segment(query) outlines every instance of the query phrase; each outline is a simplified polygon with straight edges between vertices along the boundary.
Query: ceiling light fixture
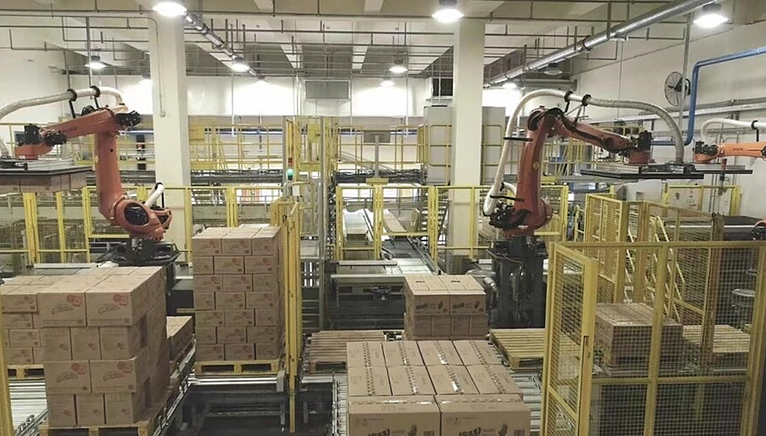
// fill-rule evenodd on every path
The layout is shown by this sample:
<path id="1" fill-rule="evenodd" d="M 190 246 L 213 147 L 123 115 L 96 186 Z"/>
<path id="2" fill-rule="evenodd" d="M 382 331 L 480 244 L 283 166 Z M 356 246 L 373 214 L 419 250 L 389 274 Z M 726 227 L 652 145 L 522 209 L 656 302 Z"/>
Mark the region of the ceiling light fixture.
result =
<path id="1" fill-rule="evenodd" d="M 403 74 L 407 72 L 408 72 L 408 67 L 404 65 L 403 60 L 399 59 L 396 59 L 393 64 L 389 69 L 390 72 L 394 74 Z"/>
<path id="2" fill-rule="evenodd" d="M 242 58 L 238 56 L 233 56 L 230 66 L 231 70 L 238 73 L 243 73 L 249 71 L 250 67 Z"/>
<path id="3" fill-rule="evenodd" d="M 254 76 L 254 83 L 259 85 L 266 84 L 268 83 L 265 76 L 259 73 Z"/>
<path id="4" fill-rule="evenodd" d="M 140 84 L 146 85 L 150 85 L 152 82 L 151 78 L 149 74 L 142 74 L 141 81 L 140 79 Z"/>
<path id="5" fill-rule="evenodd" d="M 104 64 L 101 60 L 101 57 L 98 55 L 92 55 L 89 62 L 85 66 L 92 70 L 97 71 L 104 69 L 108 65 Z"/>
<path id="6" fill-rule="evenodd" d="M 439 9 L 431 16 L 436 20 L 441 23 L 449 24 L 454 23 L 461 19 L 464 15 L 461 11 L 457 9 L 457 0 L 439 0 Z"/>
<path id="7" fill-rule="evenodd" d="M 395 85 L 395 83 L 389 78 L 385 78 L 380 84 L 381 87 L 387 88 L 394 87 Z"/>
<path id="8" fill-rule="evenodd" d="M 556 76 L 562 74 L 562 71 L 558 65 L 558 63 L 550 63 L 544 68 L 543 73 L 550 76 Z"/>
<path id="9" fill-rule="evenodd" d="M 695 24 L 703 28 L 715 28 L 727 22 L 728 18 L 722 14 L 722 6 L 716 3 L 712 3 L 703 6 L 699 15 L 694 21 Z"/>
<path id="10" fill-rule="evenodd" d="M 183 15 L 187 13 L 187 8 L 178 0 L 161 0 L 156 3 L 153 7 L 154 11 L 165 17 L 171 18 L 175 18 Z"/>
<path id="11" fill-rule="evenodd" d="M 503 83 L 502 87 L 503 89 L 514 90 L 518 88 L 517 84 L 515 82 L 511 81 L 506 81 L 508 82 Z"/>

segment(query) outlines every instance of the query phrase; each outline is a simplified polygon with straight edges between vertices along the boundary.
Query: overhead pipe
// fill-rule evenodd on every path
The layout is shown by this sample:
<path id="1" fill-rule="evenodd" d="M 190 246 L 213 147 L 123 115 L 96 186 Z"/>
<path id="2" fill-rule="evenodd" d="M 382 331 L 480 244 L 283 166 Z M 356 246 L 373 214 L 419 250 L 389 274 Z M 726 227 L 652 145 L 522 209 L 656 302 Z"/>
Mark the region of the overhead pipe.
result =
<path id="1" fill-rule="evenodd" d="M 704 122 L 701 127 L 701 133 L 703 141 L 707 144 L 713 144 L 714 142 L 708 134 L 708 131 L 713 124 L 721 124 L 735 127 L 748 128 L 755 130 L 766 130 L 766 122 L 760 122 L 756 120 L 752 121 L 745 121 L 722 118 L 713 118 Z"/>
<path id="2" fill-rule="evenodd" d="M 573 101 L 600 107 L 632 109 L 647 111 L 657 115 L 661 119 L 670 127 L 676 150 L 676 162 L 683 163 L 683 136 L 678 126 L 668 112 L 659 106 L 641 101 L 597 99 L 587 95 L 581 96 L 568 92 L 551 89 L 542 89 L 528 93 L 521 98 L 508 121 L 506 127 L 503 146 L 493 184 L 486 196 L 483 205 L 483 211 L 485 215 L 490 215 L 494 210 L 497 203 L 497 198 L 492 198 L 499 195 L 504 186 L 505 168 L 509 160 L 512 137 L 518 126 L 518 120 L 525 105 L 536 98 L 545 97 L 556 97 L 561 98 L 568 102 Z"/>
<path id="3" fill-rule="evenodd" d="M 653 10 L 634 18 L 615 25 L 611 28 L 569 46 L 493 77 L 489 82 L 495 84 L 520 76 L 529 71 L 536 71 L 550 64 L 564 61 L 608 42 L 613 39 L 623 38 L 632 33 L 646 28 L 667 19 L 690 12 L 699 7 L 711 2 L 713 0 L 678 0 L 663 7 Z"/>
<path id="4" fill-rule="evenodd" d="M 704 67 L 752 57 L 764 54 L 766 54 L 766 46 L 753 49 L 699 61 L 694 65 L 692 73 L 690 100 L 688 112 L 689 114 L 688 126 L 686 134 L 685 145 L 690 145 L 693 141 L 695 125 L 695 114 L 696 110 L 699 86 L 699 72 Z"/>
<path id="5" fill-rule="evenodd" d="M 234 61 L 237 55 L 231 47 L 219 36 L 204 23 L 201 16 L 187 12 L 184 18 L 187 25 L 195 30 L 212 44 L 215 49 L 222 51 L 225 55 L 229 56 L 232 62 Z M 254 77 L 258 76 L 256 71 L 250 66 L 247 73 Z"/>
<path id="6" fill-rule="evenodd" d="M 9 103 L 0 108 L 0 121 L 8 115 L 18 110 L 29 107 L 40 106 L 63 101 L 75 101 L 81 97 L 97 97 L 103 95 L 109 95 L 115 97 L 118 105 L 123 103 L 122 95 L 117 89 L 109 87 L 94 87 L 77 90 L 71 89 L 61 93 L 48 96 L 29 99 Z M 10 156 L 10 151 L 4 141 L 0 137 L 0 154 L 3 156 Z"/>

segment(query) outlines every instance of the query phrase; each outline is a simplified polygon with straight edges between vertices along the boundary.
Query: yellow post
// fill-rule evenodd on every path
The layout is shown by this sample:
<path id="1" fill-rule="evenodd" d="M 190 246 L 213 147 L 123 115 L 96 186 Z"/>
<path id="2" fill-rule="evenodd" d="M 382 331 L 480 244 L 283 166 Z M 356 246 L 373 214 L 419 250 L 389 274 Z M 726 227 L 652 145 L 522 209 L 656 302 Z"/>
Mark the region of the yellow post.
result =
<path id="1" fill-rule="evenodd" d="M 83 220 L 86 254 L 86 258 L 87 262 L 91 262 L 90 242 L 92 238 L 92 221 L 91 212 L 90 191 L 88 187 L 83 187 L 81 195 L 82 197 Z"/>
<path id="2" fill-rule="evenodd" d="M 25 216 L 25 226 L 27 234 L 27 245 L 28 251 L 27 264 L 31 265 L 40 261 L 39 256 L 39 247 L 37 213 L 37 209 L 36 194 L 32 193 L 23 193 L 23 200 Z"/>
<path id="3" fill-rule="evenodd" d="M 0 376 L 0 436 L 14 436 L 14 431 L 11 408 L 9 383 L 5 355 L 5 347 L 0 347 Z M 2 308 L 0 305 L 0 325 L 2 325 Z"/>
<path id="4" fill-rule="evenodd" d="M 384 206 L 383 193 L 383 188 L 379 185 L 374 185 L 373 189 L 373 255 L 374 259 L 378 260 L 382 258 L 382 244 L 383 222 L 383 210 Z"/>
<path id="5" fill-rule="evenodd" d="M 762 397 L 762 386 L 764 374 L 764 331 L 764 325 L 766 314 L 766 295 L 762 292 L 756 292 L 751 330 L 751 337 L 748 361 L 748 374 L 750 374 L 745 385 L 745 392 L 746 396 L 741 421 L 742 434 L 749 435 L 759 434 L 759 414 Z M 757 251 L 757 261 L 756 268 L 758 272 L 756 280 L 755 289 L 764 289 L 766 285 L 766 274 L 764 270 L 766 266 L 766 248 L 760 247 Z"/>
<path id="6" fill-rule="evenodd" d="M 66 241 L 64 221 L 64 215 L 63 196 L 62 192 L 55 193 L 56 209 L 57 213 L 58 235 L 60 255 L 60 263 L 67 263 L 66 254 Z"/>
<path id="7" fill-rule="evenodd" d="M 184 191 L 184 211 L 186 227 L 185 231 L 186 237 L 186 258 L 187 262 L 191 261 L 192 249 L 193 225 L 193 217 L 191 192 L 191 188 L 185 186 Z"/>
<path id="8" fill-rule="evenodd" d="M 578 422 L 578 435 L 588 435 L 589 431 L 592 385 L 593 358 L 595 335 L 595 316 L 597 304 L 597 292 L 590 291 L 598 288 L 599 265 L 595 259 L 591 259 L 581 256 L 579 260 L 583 267 L 583 296 L 582 319 L 580 331 L 581 337 L 581 350 L 580 359 L 581 365 L 579 381 L 579 408 L 577 416 Z"/>
<path id="9" fill-rule="evenodd" d="M 344 241 L 345 243 L 344 216 L 343 189 L 341 186 L 336 186 L 336 218 L 335 253 L 335 260 L 344 260 Z"/>
<path id="10" fill-rule="evenodd" d="M 237 201 L 236 192 L 236 188 L 232 186 L 228 186 L 226 189 L 227 225 L 229 227 L 238 227 Z"/>
<path id="11" fill-rule="evenodd" d="M 428 197 L 427 228 L 429 244 L 429 249 L 430 255 L 433 261 L 438 263 L 438 243 L 439 231 L 438 226 L 439 204 L 439 195 L 438 188 L 435 186 L 428 187 L 429 192 Z"/>
<path id="12" fill-rule="evenodd" d="M 654 434 L 656 409 L 656 400 L 658 392 L 658 387 L 659 377 L 664 314 L 664 308 L 665 292 L 672 292 L 669 287 L 666 287 L 667 274 L 668 246 L 664 246 L 659 249 L 658 258 L 658 265 L 655 282 L 655 291 L 649 360 L 648 377 L 649 381 L 647 387 L 645 412 L 644 427 L 644 436 L 650 436 Z"/>

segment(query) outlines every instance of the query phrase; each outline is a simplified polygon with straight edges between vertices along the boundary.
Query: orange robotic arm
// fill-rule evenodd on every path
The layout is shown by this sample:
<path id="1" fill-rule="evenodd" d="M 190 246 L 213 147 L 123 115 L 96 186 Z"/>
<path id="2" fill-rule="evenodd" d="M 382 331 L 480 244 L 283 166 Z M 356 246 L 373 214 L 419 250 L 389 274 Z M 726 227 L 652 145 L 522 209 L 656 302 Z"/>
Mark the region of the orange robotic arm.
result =
<path id="1" fill-rule="evenodd" d="M 695 163 L 705 164 L 709 163 L 717 158 L 726 157 L 736 157 L 740 156 L 745 157 L 762 158 L 766 159 L 766 142 L 744 143 L 731 143 L 719 145 L 707 145 L 699 141 L 694 148 L 694 159 Z"/>
<path id="2" fill-rule="evenodd" d="M 630 164 L 645 164 L 649 162 L 651 142 L 651 135 L 644 131 L 637 140 L 601 130 L 567 117 L 561 109 L 557 108 L 548 109 L 541 107 L 532 111 L 528 119 L 527 138 L 521 153 L 518 172 L 518 184 L 515 198 L 503 197 L 498 198 L 514 201 L 512 205 L 501 203 L 496 212 L 490 216 L 490 224 L 503 230 L 506 237 L 517 235 L 531 235 L 550 221 L 552 214 L 552 210 L 546 201 L 541 198 L 541 163 L 544 144 L 548 137 L 556 135 L 581 140 L 611 152 L 627 156 Z"/>
<path id="3" fill-rule="evenodd" d="M 73 120 L 49 126 L 41 130 L 34 126 L 27 126 L 25 133 L 25 143 L 15 148 L 16 157 L 27 159 L 34 159 L 51 151 L 55 145 L 60 145 L 70 139 L 94 134 L 96 153 L 95 168 L 97 193 L 100 213 L 113 224 L 126 230 L 134 238 L 149 239 L 157 242 L 161 241 L 171 221 L 172 215 L 170 210 L 149 205 L 127 198 L 123 191 L 119 171 L 116 139 L 119 131 L 132 127 L 140 123 L 142 117 L 134 111 L 129 112 L 123 104 L 114 108 L 106 108 L 96 109 Z"/>

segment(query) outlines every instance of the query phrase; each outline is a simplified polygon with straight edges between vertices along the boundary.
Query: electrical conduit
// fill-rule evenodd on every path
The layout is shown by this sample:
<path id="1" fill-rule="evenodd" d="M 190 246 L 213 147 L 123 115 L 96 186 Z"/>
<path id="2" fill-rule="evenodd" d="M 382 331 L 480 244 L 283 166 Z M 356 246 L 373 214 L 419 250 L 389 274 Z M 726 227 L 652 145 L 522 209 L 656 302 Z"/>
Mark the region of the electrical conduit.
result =
<path id="1" fill-rule="evenodd" d="M 667 111 L 657 105 L 640 101 L 597 99 L 588 95 L 582 96 L 558 90 L 544 89 L 530 92 L 521 98 L 517 106 L 508 121 L 505 133 L 505 138 L 493 184 L 486 196 L 483 205 L 483 211 L 485 215 L 490 215 L 494 210 L 497 203 L 496 197 L 502 191 L 505 170 L 509 157 L 512 140 L 508 139 L 513 135 L 517 128 L 517 121 L 526 104 L 535 98 L 544 97 L 558 97 L 570 101 L 580 102 L 589 105 L 600 107 L 633 109 L 645 111 L 655 114 L 668 125 L 675 145 L 677 163 L 683 163 L 684 155 L 683 137 L 679 127 Z"/>
<path id="2" fill-rule="evenodd" d="M 714 140 L 708 135 L 708 131 L 711 126 L 715 124 L 721 124 L 735 127 L 750 128 L 754 130 L 761 129 L 766 129 L 766 122 L 752 121 L 744 121 L 721 118 L 714 118 L 706 121 L 702 124 L 701 129 L 702 138 L 705 144 L 713 144 Z"/>

